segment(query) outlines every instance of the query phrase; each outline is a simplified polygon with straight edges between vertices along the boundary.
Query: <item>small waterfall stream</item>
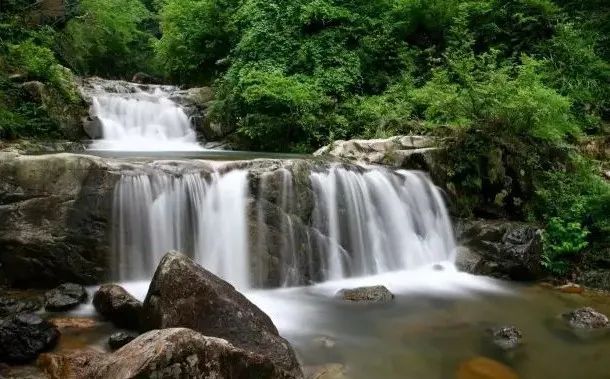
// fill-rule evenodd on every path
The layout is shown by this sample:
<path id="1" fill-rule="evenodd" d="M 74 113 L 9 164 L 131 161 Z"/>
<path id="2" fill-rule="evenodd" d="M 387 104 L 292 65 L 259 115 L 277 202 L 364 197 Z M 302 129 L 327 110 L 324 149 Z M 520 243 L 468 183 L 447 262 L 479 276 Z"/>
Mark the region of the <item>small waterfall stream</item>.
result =
<path id="1" fill-rule="evenodd" d="M 169 98 L 177 89 L 176 87 L 155 85 L 141 86 L 131 83 L 116 81 L 101 81 L 93 83 L 88 91 L 91 96 L 92 104 L 90 113 L 100 121 L 102 139 L 94 140 L 90 148 L 94 150 L 137 151 L 189 151 L 202 150 L 197 141 L 197 137 L 189 118 L 182 108 Z"/>
<path id="2" fill-rule="evenodd" d="M 438 190 L 423 173 L 372 168 L 333 166 L 319 169 L 314 166 L 304 181 L 297 178 L 291 167 L 282 167 L 256 173 L 241 168 L 222 173 L 197 172 L 176 174 L 160 170 L 144 173 L 123 175 L 115 187 L 114 220 L 115 274 L 120 281 L 149 278 L 162 255 L 170 249 L 177 249 L 189 255 L 205 267 L 239 288 L 290 286 L 409 269 L 438 262 L 451 260 L 455 245 L 450 221 Z"/>

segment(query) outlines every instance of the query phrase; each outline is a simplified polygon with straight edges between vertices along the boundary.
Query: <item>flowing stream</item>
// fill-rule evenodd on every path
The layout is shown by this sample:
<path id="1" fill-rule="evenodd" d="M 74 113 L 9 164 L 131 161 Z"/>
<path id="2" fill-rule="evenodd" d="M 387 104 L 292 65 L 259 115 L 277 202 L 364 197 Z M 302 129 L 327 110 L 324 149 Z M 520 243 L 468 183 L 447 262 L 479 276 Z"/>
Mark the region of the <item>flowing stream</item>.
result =
<path id="1" fill-rule="evenodd" d="M 172 93 L 178 90 L 175 86 L 143 86 L 117 81 L 100 81 L 92 84 L 90 91 L 92 100 L 91 114 L 98 119 L 101 125 L 101 132 L 102 138 L 94 140 L 89 149 L 94 150 L 129 151 L 192 151 L 201 150 L 201 146 L 197 142 L 197 137 L 189 118 L 183 109 L 170 99 Z"/>

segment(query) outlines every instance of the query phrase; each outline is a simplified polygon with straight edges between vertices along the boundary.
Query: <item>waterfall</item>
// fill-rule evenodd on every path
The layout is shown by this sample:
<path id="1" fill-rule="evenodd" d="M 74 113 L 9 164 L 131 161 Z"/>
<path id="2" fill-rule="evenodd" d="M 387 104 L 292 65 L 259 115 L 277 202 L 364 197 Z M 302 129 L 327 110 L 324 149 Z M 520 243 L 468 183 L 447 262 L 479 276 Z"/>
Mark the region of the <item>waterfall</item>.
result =
<path id="1" fill-rule="evenodd" d="M 115 274 L 121 281 L 150 277 L 162 255 L 170 249 L 179 250 L 189 255 L 205 267 L 239 288 L 274 286 L 292 286 L 356 276 L 364 276 L 412 268 L 444 261 L 451 261 L 455 243 L 450 220 L 441 195 L 425 174 L 420 172 L 351 166 L 333 166 L 329 168 L 315 168 L 303 179 L 289 165 L 256 172 L 239 169 L 226 172 L 176 174 L 158 170 L 145 174 L 124 174 L 115 187 L 114 221 Z"/>
<path id="2" fill-rule="evenodd" d="M 115 187 L 114 204 L 114 230 L 113 235 L 115 256 L 113 268 L 116 278 L 122 280 L 148 279 L 165 252 L 172 250 L 178 250 L 190 255 L 211 271 L 240 288 L 248 287 L 249 282 L 246 219 L 246 172 L 238 170 L 222 175 L 214 173 L 207 179 L 198 174 L 189 174 L 178 176 L 167 173 L 123 175 Z"/>
<path id="3" fill-rule="evenodd" d="M 109 87 L 105 81 L 106 86 L 98 85 L 91 91 L 92 105 L 90 113 L 98 119 L 101 125 L 101 139 L 94 140 L 90 148 L 96 150 L 135 151 L 181 151 L 202 150 L 197 143 L 196 135 L 189 118 L 181 107 L 170 99 L 171 93 L 177 89 L 169 86 L 150 86 L 142 87 L 123 82 L 117 82 Z"/>

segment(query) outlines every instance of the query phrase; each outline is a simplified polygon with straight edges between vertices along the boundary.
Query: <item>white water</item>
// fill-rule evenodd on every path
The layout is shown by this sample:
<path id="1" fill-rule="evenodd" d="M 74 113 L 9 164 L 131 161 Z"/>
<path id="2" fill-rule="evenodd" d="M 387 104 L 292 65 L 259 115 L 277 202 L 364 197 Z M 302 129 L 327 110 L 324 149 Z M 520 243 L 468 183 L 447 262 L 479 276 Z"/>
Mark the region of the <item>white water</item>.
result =
<path id="1" fill-rule="evenodd" d="M 178 250 L 190 255 L 208 269 L 231 283 L 239 289 L 249 286 L 249 261 L 247 251 L 246 208 L 246 172 L 237 170 L 223 175 L 214 172 L 208 180 L 195 173 L 178 176 L 158 172 L 153 175 L 124 175 L 116 185 L 114 210 L 115 228 L 113 235 L 115 254 L 114 270 L 119 280 L 129 280 L 150 278 L 162 256 L 169 250 Z"/>
<path id="2" fill-rule="evenodd" d="M 121 89 L 118 85 L 115 89 L 120 92 L 113 93 L 98 89 L 92 97 L 93 101 L 91 113 L 98 117 L 102 125 L 102 132 L 103 138 L 93 142 L 90 148 L 94 150 L 139 151 L 193 151 L 202 149 L 197 142 L 196 134 L 187 115 L 176 103 L 169 99 L 171 87 L 154 86 L 148 91 L 143 90 L 136 86 Z"/>
<path id="3" fill-rule="evenodd" d="M 205 267 L 239 288 L 274 286 L 291 286 L 412 269 L 440 262 L 452 261 L 455 244 L 450 221 L 438 191 L 424 174 L 406 171 L 395 172 L 379 168 L 366 169 L 333 167 L 324 171 L 310 173 L 310 187 L 313 212 L 308 220 L 295 216 L 302 207 L 299 187 L 288 167 L 267 172 L 261 176 L 257 194 L 249 194 L 248 171 L 235 170 L 223 175 L 213 173 L 207 178 L 198 173 L 177 175 L 158 170 L 150 174 L 124 175 L 115 188 L 114 221 L 115 278 L 123 281 L 150 278 L 163 254 L 169 250 L 179 250 L 189 255 Z"/>

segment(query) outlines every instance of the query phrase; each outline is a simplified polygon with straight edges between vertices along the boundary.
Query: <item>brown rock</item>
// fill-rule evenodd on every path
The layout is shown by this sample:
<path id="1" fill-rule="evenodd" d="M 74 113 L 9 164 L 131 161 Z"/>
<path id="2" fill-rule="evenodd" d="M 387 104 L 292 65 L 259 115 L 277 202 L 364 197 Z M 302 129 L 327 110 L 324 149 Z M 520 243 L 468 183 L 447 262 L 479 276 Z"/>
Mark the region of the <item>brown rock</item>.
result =
<path id="1" fill-rule="evenodd" d="M 477 357 L 468 360 L 460 364 L 457 371 L 456 378 L 459 379 L 518 379 L 519 377 L 515 371 L 509 367 L 503 364 L 488 358 L 482 357 Z"/>
<path id="2" fill-rule="evenodd" d="M 584 292 L 584 288 L 581 286 L 577 284 L 572 283 L 568 283 L 566 284 L 555 288 L 564 293 L 576 294 L 580 294 Z"/>
<path id="3" fill-rule="evenodd" d="M 49 322 L 57 327 L 61 331 L 65 329 L 89 329 L 94 327 L 98 324 L 94 319 L 81 317 L 64 317 L 60 318 L 54 318 L 49 320 Z"/>
<path id="4" fill-rule="evenodd" d="M 142 307 L 142 303 L 131 295 L 121 286 L 114 284 L 105 284 L 100 287 L 98 291 L 94 294 L 93 301 L 93 305 L 98 312 L 117 326 L 122 328 L 133 329 L 139 329 L 140 325 L 140 318 Z"/>

